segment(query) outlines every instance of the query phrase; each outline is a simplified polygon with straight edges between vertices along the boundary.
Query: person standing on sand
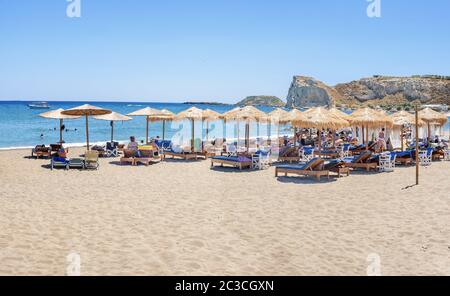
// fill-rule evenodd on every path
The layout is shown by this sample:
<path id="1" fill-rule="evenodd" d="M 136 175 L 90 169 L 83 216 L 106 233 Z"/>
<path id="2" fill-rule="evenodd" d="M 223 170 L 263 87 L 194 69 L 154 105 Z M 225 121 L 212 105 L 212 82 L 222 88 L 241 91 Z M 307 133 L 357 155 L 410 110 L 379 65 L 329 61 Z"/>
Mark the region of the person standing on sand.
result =
<path id="1" fill-rule="evenodd" d="M 381 128 L 383 129 L 379 132 L 378 137 L 377 143 L 378 149 L 382 151 L 386 150 L 386 145 L 385 132 L 385 128 Z"/>

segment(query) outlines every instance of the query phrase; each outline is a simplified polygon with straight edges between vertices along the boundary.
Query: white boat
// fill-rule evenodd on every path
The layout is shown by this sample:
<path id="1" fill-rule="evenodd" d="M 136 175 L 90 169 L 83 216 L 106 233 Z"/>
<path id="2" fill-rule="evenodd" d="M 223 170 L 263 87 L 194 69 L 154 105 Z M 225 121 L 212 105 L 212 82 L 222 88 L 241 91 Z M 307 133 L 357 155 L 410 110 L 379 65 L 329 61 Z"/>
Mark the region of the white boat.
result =
<path id="1" fill-rule="evenodd" d="M 48 103 L 46 102 L 33 102 L 33 103 L 26 105 L 31 109 L 50 109 L 50 107 Z"/>

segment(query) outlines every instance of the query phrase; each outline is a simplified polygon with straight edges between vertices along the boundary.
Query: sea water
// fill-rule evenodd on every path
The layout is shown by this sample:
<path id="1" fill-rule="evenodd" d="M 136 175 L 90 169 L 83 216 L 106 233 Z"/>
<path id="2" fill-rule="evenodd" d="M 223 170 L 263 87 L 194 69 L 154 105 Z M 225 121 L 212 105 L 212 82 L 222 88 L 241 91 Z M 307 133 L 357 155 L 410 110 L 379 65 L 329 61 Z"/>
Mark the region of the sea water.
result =
<path id="1" fill-rule="evenodd" d="M 50 144 L 59 142 L 59 120 L 42 118 L 38 114 L 59 108 L 68 109 L 87 103 L 85 102 L 49 102 L 50 109 L 30 109 L 27 105 L 31 102 L 17 101 L 0 101 L 0 149 L 30 148 L 40 144 Z M 125 115 L 134 111 L 147 107 L 158 109 L 167 109 L 172 112 L 177 113 L 194 106 L 203 109 L 211 109 L 220 113 L 228 111 L 236 106 L 230 105 L 162 103 L 100 102 L 88 102 L 89 104 L 108 109 Z M 135 136 L 138 141 L 145 141 L 146 121 L 145 117 L 136 117 L 132 121 L 114 122 L 114 139 L 121 142 L 127 142 L 130 136 Z M 66 146 L 83 146 L 86 140 L 85 129 L 85 117 L 72 120 L 64 120 L 63 140 L 66 142 Z M 191 137 L 191 121 L 178 121 L 174 122 L 166 122 L 165 139 L 172 139 L 180 144 L 189 144 Z M 226 125 L 226 131 L 223 130 L 223 122 L 219 120 L 209 123 L 208 130 L 209 139 L 226 137 L 231 139 L 239 136 L 243 140 L 245 133 L 244 123 L 239 123 L 239 132 L 235 123 Z M 90 116 L 89 121 L 89 136 L 90 144 L 103 144 L 111 139 L 111 129 L 109 121 L 96 120 Z M 250 137 L 267 136 L 267 125 L 252 123 L 250 127 Z M 162 137 L 163 122 L 149 122 L 149 137 Z M 196 138 L 206 139 L 206 122 L 196 121 L 194 130 Z M 266 107 L 261 107 L 261 111 L 270 112 L 274 108 Z"/>

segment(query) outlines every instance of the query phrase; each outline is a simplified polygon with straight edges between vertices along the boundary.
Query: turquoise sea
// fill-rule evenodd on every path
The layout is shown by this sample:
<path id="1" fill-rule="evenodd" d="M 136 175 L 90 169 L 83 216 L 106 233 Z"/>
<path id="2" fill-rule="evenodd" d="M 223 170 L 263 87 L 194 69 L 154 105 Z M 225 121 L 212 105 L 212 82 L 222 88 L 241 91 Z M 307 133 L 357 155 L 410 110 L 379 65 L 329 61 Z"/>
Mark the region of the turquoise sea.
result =
<path id="1" fill-rule="evenodd" d="M 0 101 L 0 149 L 21 148 L 33 147 L 39 144 L 51 144 L 59 141 L 59 120 L 40 118 L 38 114 L 49 111 L 45 109 L 31 109 L 26 105 L 32 102 L 18 101 Z M 88 102 L 90 104 L 115 111 L 124 115 L 148 106 L 152 108 L 169 110 L 176 113 L 195 106 L 201 109 L 211 109 L 223 113 L 235 107 L 231 105 L 185 104 L 177 103 L 142 103 L 120 102 Z M 140 141 L 145 139 L 145 117 L 134 117 L 131 121 L 115 123 L 115 141 L 128 141 L 130 136 L 134 136 Z M 64 121 L 66 131 L 62 134 L 67 146 L 82 146 L 85 142 L 85 122 L 84 118 Z M 182 144 L 188 144 L 191 137 L 191 123 L 187 121 L 166 123 L 166 139 L 171 139 L 175 142 Z M 244 123 L 239 124 L 239 132 L 235 124 L 227 124 L 225 132 L 222 121 L 217 121 L 209 124 L 209 139 L 225 137 L 235 139 L 239 136 L 242 141 L 245 131 Z M 90 118 L 89 123 L 90 144 L 104 143 L 110 139 L 110 122 Z M 258 125 L 254 123 L 250 128 L 250 137 L 267 136 L 267 126 L 262 123 Z M 51 109 L 68 109 L 87 103 L 85 102 L 49 102 Z M 162 122 L 150 122 L 149 137 L 162 136 Z M 195 138 L 206 138 L 206 124 L 195 122 Z M 450 117 L 449 122 L 444 128 L 444 135 L 448 136 L 450 129 Z M 288 127 L 281 127 L 281 135 L 291 133 Z M 270 112 L 274 108 L 266 107 L 258 107 L 265 112 Z M 275 135 L 277 127 L 272 126 L 272 135 Z"/>
<path id="2" fill-rule="evenodd" d="M 45 109 L 31 109 L 26 105 L 32 102 L 18 101 L 0 101 L 0 149 L 33 147 L 39 144 L 51 144 L 59 141 L 59 120 L 40 118 L 38 114 L 49 111 Z M 124 115 L 148 106 L 152 108 L 169 110 L 176 113 L 195 106 L 201 109 L 210 109 L 223 113 L 235 107 L 231 105 L 214 105 L 170 103 L 141 103 L 119 102 L 87 102 L 90 104 L 115 111 Z M 115 123 L 115 140 L 122 141 L 127 141 L 129 137 L 133 135 L 139 140 L 145 140 L 146 125 L 144 117 L 134 117 L 131 121 Z M 73 120 L 64 120 L 66 130 L 62 135 L 67 146 L 81 146 L 85 141 L 85 118 Z M 89 126 L 90 144 L 103 143 L 110 140 L 110 123 L 106 121 L 96 120 L 90 117 Z M 191 136 L 191 126 L 189 121 L 166 123 L 166 139 L 173 139 L 178 142 L 187 143 Z M 210 123 L 209 130 L 209 138 L 224 136 L 223 125 L 221 121 Z M 49 102 L 50 110 L 59 108 L 68 109 L 87 103 L 85 102 Z M 150 122 L 149 137 L 162 136 L 162 122 Z M 201 121 L 195 123 L 195 136 L 199 138 L 206 138 L 206 124 L 202 125 Z M 227 124 L 226 136 L 230 138 L 237 138 L 237 130 L 235 125 Z M 263 124 L 259 125 L 260 136 L 267 135 L 267 127 Z M 251 136 L 255 136 L 259 133 L 256 123 L 251 129 Z M 244 125 L 241 123 L 239 133 L 242 138 L 244 134 Z M 268 107 L 260 107 L 262 111 L 269 112 L 274 109 Z"/>

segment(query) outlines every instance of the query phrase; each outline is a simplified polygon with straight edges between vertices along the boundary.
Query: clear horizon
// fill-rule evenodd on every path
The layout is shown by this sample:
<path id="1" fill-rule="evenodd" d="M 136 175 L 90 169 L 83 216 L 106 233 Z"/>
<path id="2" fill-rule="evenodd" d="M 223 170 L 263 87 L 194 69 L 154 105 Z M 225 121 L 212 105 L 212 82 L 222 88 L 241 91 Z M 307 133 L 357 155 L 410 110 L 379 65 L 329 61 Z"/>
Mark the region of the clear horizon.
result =
<path id="1" fill-rule="evenodd" d="M 404 76 L 434 74 L 450 76 L 450 33 L 450 2 L 445 0 L 418 1 L 402 0 L 393 1 L 381 0 L 381 18 L 369 18 L 366 12 L 369 3 L 365 0 L 351 0 L 344 3 L 328 0 L 304 1 L 237 1 L 172 1 L 168 3 L 138 0 L 129 3 L 115 0 L 81 1 L 81 18 L 69 18 L 66 14 L 68 2 L 64 0 L 52 1 L 0 0 L 0 101 L 36 101 L 167 102 L 205 101 L 233 104 L 248 96 L 261 95 L 273 95 L 285 100 L 293 75 L 311 76 L 329 85 L 333 85 L 376 75 Z"/>

